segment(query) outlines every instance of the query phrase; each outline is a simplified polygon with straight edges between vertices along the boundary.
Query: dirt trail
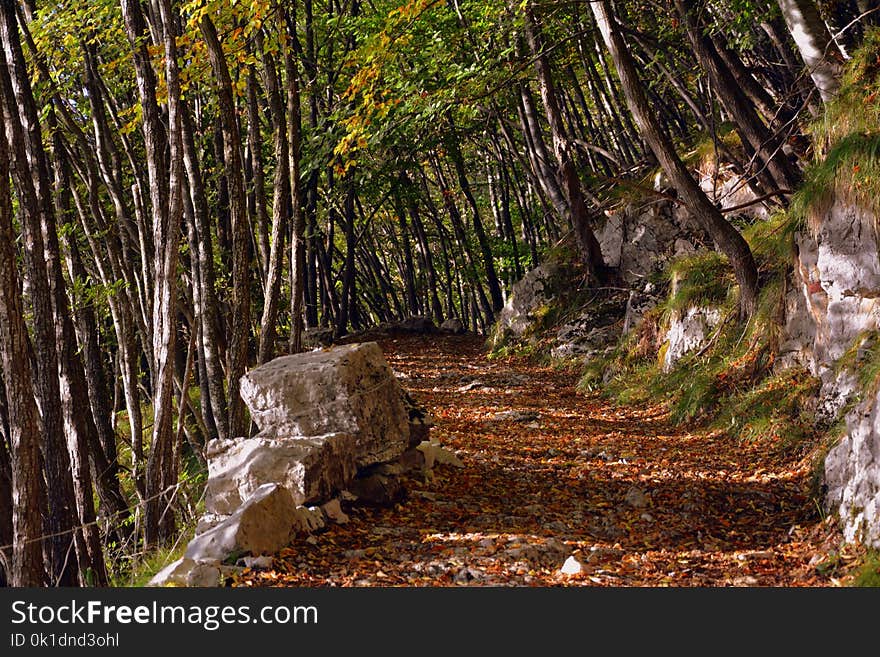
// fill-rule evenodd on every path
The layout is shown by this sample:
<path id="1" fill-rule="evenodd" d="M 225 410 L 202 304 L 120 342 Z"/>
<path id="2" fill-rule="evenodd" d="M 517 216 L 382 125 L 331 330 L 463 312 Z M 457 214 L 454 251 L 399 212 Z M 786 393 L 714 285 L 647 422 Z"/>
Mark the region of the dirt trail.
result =
<path id="1" fill-rule="evenodd" d="M 466 467 L 437 466 L 432 481 L 407 480 L 408 498 L 393 509 L 354 507 L 349 524 L 331 528 L 280 553 L 272 570 L 247 572 L 234 583 L 249 586 L 561 586 L 605 585 L 614 586 L 825 586 L 836 582 L 847 559 L 831 562 L 822 554 L 837 538 L 829 523 L 822 523 L 808 495 L 809 469 L 805 464 L 761 453 L 758 447 L 734 443 L 724 435 L 676 430 L 666 423 L 660 408 L 618 409 L 600 399 L 575 393 L 576 373 L 535 365 L 523 359 L 487 360 L 481 338 L 432 336 L 391 338 L 380 343 L 402 384 L 436 416 L 435 437 L 459 454 Z M 574 553 L 584 565 L 583 573 L 563 575 L 559 567 Z"/>

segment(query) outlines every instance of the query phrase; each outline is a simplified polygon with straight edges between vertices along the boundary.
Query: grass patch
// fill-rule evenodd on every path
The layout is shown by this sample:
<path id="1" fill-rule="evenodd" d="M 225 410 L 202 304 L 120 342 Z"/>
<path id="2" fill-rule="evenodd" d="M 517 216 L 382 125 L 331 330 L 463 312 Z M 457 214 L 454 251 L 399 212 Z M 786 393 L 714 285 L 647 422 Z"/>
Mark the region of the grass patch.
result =
<path id="1" fill-rule="evenodd" d="M 692 307 L 701 306 L 719 306 L 726 305 L 732 295 L 735 285 L 733 273 L 726 257 L 713 251 L 711 252 L 699 253 L 676 260 L 666 269 L 666 276 L 670 286 L 670 293 L 662 308 L 667 313 L 683 312 Z"/>
<path id="2" fill-rule="evenodd" d="M 171 563 L 183 557 L 188 543 L 194 535 L 195 524 L 178 534 L 177 542 L 173 545 L 159 548 L 146 553 L 130 557 L 124 568 L 111 575 L 111 587 L 145 587 L 155 574 Z"/>
<path id="3" fill-rule="evenodd" d="M 880 29 L 875 28 L 867 31 L 861 46 L 853 53 L 852 58 L 848 61 L 841 80 L 841 88 L 836 96 L 826 107 L 823 115 L 809 126 L 814 146 L 814 155 L 817 160 L 824 158 L 834 146 L 846 136 L 854 133 L 867 134 L 875 133 L 880 125 L 880 56 Z"/>
<path id="4" fill-rule="evenodd" d="M 880 28 L 867 31 L 862 45 L 855 53 L 845 68 L 839 93 L 826 107 L 823 116 L 809 126 L 808 131 L 812 137 L 814 164 L 806 172 L 804 185 L 792 198 L 790 212 L 806 220 L 815 230 L 833 201 L 853 204 L 874 212 L 880 212 L 880 105 Z"/>
<path id="5" fill-rule="evenodd" d="M 880 552 L 871 549 L 865 556 L 862 564 L 855 575 L 852 582 L 852 587 L 880 587 Z"/>
<path id="6" fill-rule="evenodd" d="M 846 203 L 872 211 L 876 214 L 880 213 L 880 133 L 876 132 L 850 133 L 837 141 L 822 161 L 815 164 L 806 171 L 804 185 L 792 198 L 790 212 L 795 216 L 804 220 L 815 232 L 833 203 Z"/>

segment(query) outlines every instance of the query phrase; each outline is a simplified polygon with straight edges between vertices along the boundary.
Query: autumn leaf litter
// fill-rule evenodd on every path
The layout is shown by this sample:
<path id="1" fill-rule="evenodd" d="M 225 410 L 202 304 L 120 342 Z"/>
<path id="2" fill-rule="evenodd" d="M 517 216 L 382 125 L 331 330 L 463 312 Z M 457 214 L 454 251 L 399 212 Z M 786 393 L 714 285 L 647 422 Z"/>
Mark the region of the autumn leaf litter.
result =
<path id="1" fill-rule="evenodd" d="M 767 453 L 759 444 L 739 444 L 723 434 L 671 428 L 661 407 L 617 408 L 601 398 L 576 393 L 577 371 L 540 365 L 523 358 L 487 359 L 481 339 L 471 336 L 401 336 L 381 341 L 386 357 L 406 389 L 437 418 L 433 435 L 462 458 L 464 469 L 438 465 L 428 475 L 406 478 L 407 498 L 392 509 L 355 505 L 345 508 L 352 521 L 298 540 L 273 558 L 270 569 L 247 568 L 226 582 L 233 586 L 421 586 L 830 586 L 844 584 L 858 549 L 843 545 L 832 519 L 822 519 L 809 493 L 810 463 Z"/>

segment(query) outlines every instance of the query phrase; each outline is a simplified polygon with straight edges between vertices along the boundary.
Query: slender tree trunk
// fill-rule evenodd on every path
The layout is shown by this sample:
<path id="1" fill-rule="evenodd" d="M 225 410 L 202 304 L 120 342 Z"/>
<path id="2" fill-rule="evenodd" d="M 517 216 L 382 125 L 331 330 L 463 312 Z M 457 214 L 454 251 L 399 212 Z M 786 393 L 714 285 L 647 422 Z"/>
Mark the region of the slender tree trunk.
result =
<path id="1" fill-rule="evenodd" d="M 300 181 L 301 144 L 302 138 L 299 80 L 299 73 L 297 64 L 293 57 L 292 48 L 289 44 L 285 52 L 285 68 L 287 79 L 288 133 L 289 151 L 289 166 L 292 227 L 291 248 L 291 331 L 289 341 L 289 352 L 294 353 L 302 352 L 302 336 L 304 325 L 304 308 L 306 273 L 306 221 L 302 209 L 302 191 Z M 281 13 L 287 28 L 287 40 L 292 41 L 296 36 L 296 7 L 294 3 L 289 11 Z"/>
<path id="2" fill-rule="evenodd" d="M 223 154 L 226 177 L 229 188 L 229 199 L 232 236 L 232 324 L 227 371 L 228 417 L 230 436 L 246 436 L 248 432 L 244 404 L 239 393 L 239 379 L 244 375 L 248 365 L 248 347 L 250 328 L 250 299 L 249 284 L 250 238 L 247 218 L 241 155 L 241 142 L 236 112 L 231 78 L 215 26 L 208 17 L 204 16 L 200 24 L 202 34 L 205 40 L 215 79 L 223 137 Z"/>
<path id="3" fill-rule="evenodd" d="M 644 93 L 633 61 L 621 35 L 607 0 L 597 0 L 590 5 L 595 18 L 616 67 L 631 112 L 645 140 L 652 150 L 672 183 L 676 187 L 696 219 L 712 238 L 717 249 L 728 257 L 740 289 L 740 309 L 742 317 L 750 317 L 756 308 L 758 285 L 757 268 L 748 244 L 735 228 L 725 219 L 697 184 L 677 154 L 668 136 L 661 130 Z"/>
<path id="4" fill-rule="evenodd" d="M 774 136 L 762 121 L 754 107 L 742 93 L 740 87 L 713 44 L 704 34 L 704 29 L 698 18 L 699 9 L 695 0 L 675 0 L 676 9 L 684 24 L 688 39 L 701 66 L 708 74 L 726 110 L 731 115 L 744 144 L 748 143 L 757 155 L 756 169 L 767 168 L 772 179 L 776 184 L 776 189 L 766 189 L 767 193 L 782 189 L 793 191 L 800 182 L 799 174 L 790 163 L 781 148 L 781 135 Z"/>
<path id="5" fill-rule="evenodd" d="M 45 499 L 44 481 L 40 469 L 40 433 L 38 411 L 34 397 L 30 363 L 28 357 L 28 332 L 24 320 L 24 312 L 16 263 L 16 232 L 13 227 L 13 212 L 9 182 L 9 155 L 6 145 L 5 111 L 0 113 L 0 360 L 3 372 L 4 396 L 8 403 L 9 479 L 9 507 L 12 518 L 11 532 L 4 527 L 3 534 L 4 546 L 11 538 L 12 552 L 10 561 L 4 552 L 5 576 L 11 585 L 17 587 L 40 587 L 46 584 L 42 545 L 42 513 L 39 501 Z M 27 502 L 12 505 L 13 499 Z"/>
<path id="6" fill-rule="evenodd" d="M 605 266 L 600 247 L 591 227 L 592 216 L 583 193 L 580 180 L 573 160 L 558 103 L 556 91 L 549 62 L 532 8 L 528 5 L 525 9 L 525 31 L 530 50 L 534 59 L 542 99 L 552 135 L 554 153 L 558 168 L 558 177 L 565 195 L 568 209 L 568 218 L 573 228 L 581 259 L 593 280 L 601 280 L 604 276 Z"/>
<path id="7" fill-rule="evenodd" d="M 823 102 L 827 103 L 834 97 L 839 89 L 842 70 L 843 55 L 828 30 L 815 3 L 811 0 L 777 0 L 787 26 L 802 58 Z"/>
<path id="8" fill-rule="evenodd" d="M 274 354 L 274 348 L 282 272 L 285 239 L 288 229 L 288 220 L 290 208 L 290 179 L 289 168 L 290 162 L 287 121 L 274 59 L 269 53 L 265 53 L 258 42 L 262 54 L 264 83 L 273 127 L 273 136 L 275 160 L 273 187 L 271 241 L 267 273 L 263 311 L 261 319 L 258 363 L 268 362 Z"/>
<path id="9" fill-rule="evenodd" d="M 198 294 L 194 294 L 195 310 L 200 327 L 200 353 L 202 357 L 209 391 L 210 417 L 219 439 L 229 438 L 226 397 L 220 345 L 223 324 L 220 318 L 219 305 L 215 288 L 214 257 L 210 221 L 210 212 L 201 168 L 196 150 L 192 122 L 188 112 L 184 112 L 182 118 L 184 163 L 187 175 L 188 188 L 193 210 L 192 224 L 190 228 L 196 249 L 191 256 L 198 265 L 197 278 L 199 287 Z"/>

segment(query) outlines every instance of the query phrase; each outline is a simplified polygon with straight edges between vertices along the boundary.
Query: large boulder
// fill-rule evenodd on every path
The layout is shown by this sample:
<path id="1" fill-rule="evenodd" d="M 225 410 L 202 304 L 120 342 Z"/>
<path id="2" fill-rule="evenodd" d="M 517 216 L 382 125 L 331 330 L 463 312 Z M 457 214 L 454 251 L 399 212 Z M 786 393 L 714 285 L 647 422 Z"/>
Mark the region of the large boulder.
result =
<path id="1" fill-rule="evenodd" d="M 554 262 L 547 262 L 527 272 L 512 288 L 505 305 L 497 316 L 490 338 L 491 348 L 498 348 L 510 340 L 515 340 L 524 336 L 534 325 L 542 308 L 544 308 L 557 296 L 561 281 L 567 276 L 561 265 Z"/>
<path id="2" fill-rule="evenodd" d="M 357 473 L 354 437 L 350 434 L 335 433 L 322 436 L 287 438 L 272 438 L 258 437 L 247 439 L 213 440 L 208 445 L 209 476 L 206 491 L 206 509 L 210 514 L 230 515 L 264 483 L 278 483 L 289 490 L 295 504 L 315 503 L 330 498 L 334 492 L 344 489 Z"/>
<path id="3" fill-rule="evenodd" d="M 389 367 L 379 346 L 374 341 L 339 346 L 324 350 L 279 357 L 249 372 L 240 379 L 240 392 L 261 432 L 258 437 L 273 439 L 286 439 L 334 434 L 347 434 L 354 438 L 355 461 L 358 467 L 394 459 L 409 446 L 409 422 L 403 399 L 404 393 Z"/>

